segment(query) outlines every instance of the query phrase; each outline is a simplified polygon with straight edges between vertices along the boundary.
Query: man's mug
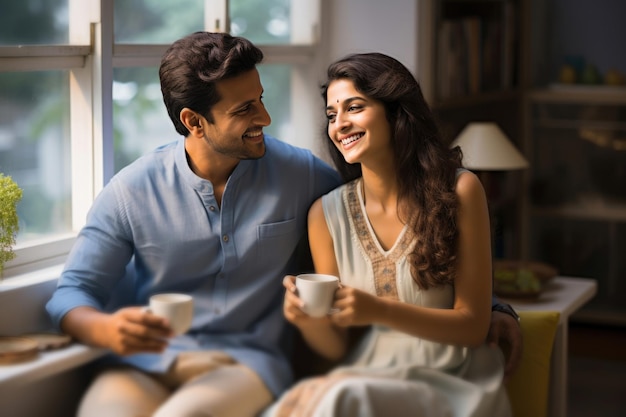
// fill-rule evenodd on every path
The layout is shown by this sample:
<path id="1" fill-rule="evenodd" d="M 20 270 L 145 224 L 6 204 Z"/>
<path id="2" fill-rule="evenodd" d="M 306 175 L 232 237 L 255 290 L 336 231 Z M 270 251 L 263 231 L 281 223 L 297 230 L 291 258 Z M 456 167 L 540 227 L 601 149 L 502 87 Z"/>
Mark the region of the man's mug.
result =
<path id="1" fill-rule="evenodd" d="M 147 310 L 153 314 L 167 319 L 175 335 L 185 334 L 191 326 L 193 317 L 193 299 L 190 295 L 178 293 L 164 293 L 153 295 L 149 298 L 149 303 Z"/>

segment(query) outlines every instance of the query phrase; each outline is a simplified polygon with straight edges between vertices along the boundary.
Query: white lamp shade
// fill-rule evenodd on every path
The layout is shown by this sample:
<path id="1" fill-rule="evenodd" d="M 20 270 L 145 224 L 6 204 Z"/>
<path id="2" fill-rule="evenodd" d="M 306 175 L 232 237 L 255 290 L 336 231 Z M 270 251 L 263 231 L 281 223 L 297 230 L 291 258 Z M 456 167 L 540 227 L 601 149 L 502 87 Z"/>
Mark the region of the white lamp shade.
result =
<path id="1" fill-rule="evenodd" d="M 460 146 L 463 153 L 463 167 L 474 170 L 504 171 L 528 168 L 528 163 L 521 153 L 517 150 L 506 136 L 496 124 L 491 122 L 474 122 L 467 125 L 453 142 L 451 146 Z"/>

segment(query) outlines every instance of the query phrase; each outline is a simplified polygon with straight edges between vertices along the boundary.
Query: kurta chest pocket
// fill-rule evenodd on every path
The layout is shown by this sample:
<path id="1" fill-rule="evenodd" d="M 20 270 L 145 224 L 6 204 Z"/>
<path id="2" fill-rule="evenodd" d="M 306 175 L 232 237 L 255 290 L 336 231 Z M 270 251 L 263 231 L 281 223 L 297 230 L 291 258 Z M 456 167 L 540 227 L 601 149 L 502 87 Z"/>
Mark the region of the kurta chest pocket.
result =
<path id="1" fill-rule="evenodd" d="M 291 219 L 284 221 L 264 224 L 257 226 L 257 238 L 259 242 L 258 249 L 260 255 L 266 254 L 271 257 L 276 255 L 277 252 L 282 253 L 284 255 L 291 254 L 298 242 L 300 237 L 298 230 L 296 219 Z"/>
<path id="2" fill-rule="evenodd" d="M 260 240 L 280 238 L 284 238 L 291 234 L 297 234 L 297 227 L 295 219 L 292 219 L 274 223 L 262 224 L 257 227 L 257 238 Z"/>

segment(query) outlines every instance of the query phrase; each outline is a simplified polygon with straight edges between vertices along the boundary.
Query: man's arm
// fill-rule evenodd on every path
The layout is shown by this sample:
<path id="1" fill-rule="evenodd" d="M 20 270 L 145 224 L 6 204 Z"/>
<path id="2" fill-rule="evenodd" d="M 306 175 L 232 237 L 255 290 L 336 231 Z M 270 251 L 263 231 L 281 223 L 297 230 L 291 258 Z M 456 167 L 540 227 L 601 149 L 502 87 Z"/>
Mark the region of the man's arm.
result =
<path id="1" fill-rule="evenodd" d="M 523 341 L 521 329 L 519 322 L 519 317 L 513 308 L 508 304 L 502 302 L 494 296 L 492 298 L 492 311 L 491 322 L 487 338 L 487 342 L 492 345 L 496 345 L 502 348 L 505 354 L 506 359 L 505 370 L 505 381 L 510 377 L 517 368 L 521 360 L 523 349 Z"/>

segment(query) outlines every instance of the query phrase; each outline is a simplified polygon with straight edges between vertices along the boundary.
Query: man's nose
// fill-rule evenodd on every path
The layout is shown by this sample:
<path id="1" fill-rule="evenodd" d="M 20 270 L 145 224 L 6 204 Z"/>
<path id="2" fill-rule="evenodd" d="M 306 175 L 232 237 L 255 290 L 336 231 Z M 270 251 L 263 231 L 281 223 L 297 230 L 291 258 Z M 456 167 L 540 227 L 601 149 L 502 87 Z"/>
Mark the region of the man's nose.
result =
<path id="1" fill-rule="evenodd" d="M 263 105 L 257 115 L 257 118 L 256 123 L 262 126 L 267 126 L 271 124 L 271 117 L 264 106 Z"/>

